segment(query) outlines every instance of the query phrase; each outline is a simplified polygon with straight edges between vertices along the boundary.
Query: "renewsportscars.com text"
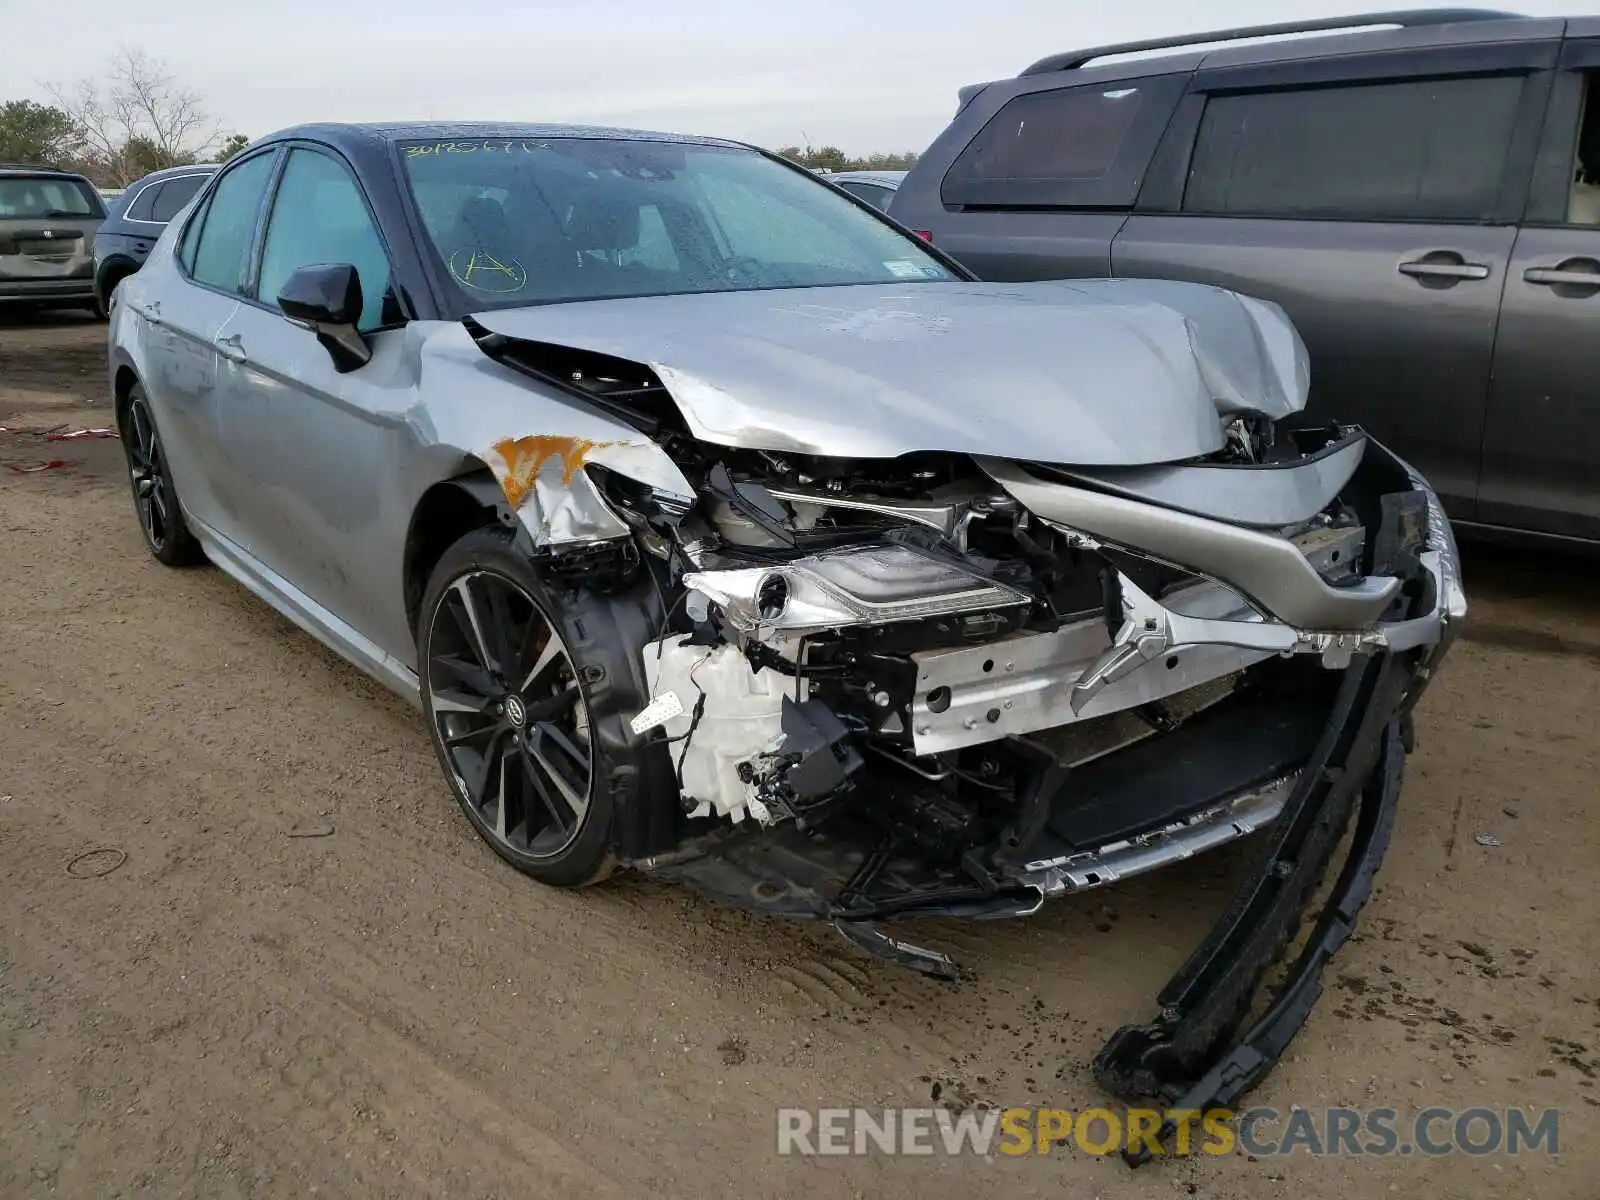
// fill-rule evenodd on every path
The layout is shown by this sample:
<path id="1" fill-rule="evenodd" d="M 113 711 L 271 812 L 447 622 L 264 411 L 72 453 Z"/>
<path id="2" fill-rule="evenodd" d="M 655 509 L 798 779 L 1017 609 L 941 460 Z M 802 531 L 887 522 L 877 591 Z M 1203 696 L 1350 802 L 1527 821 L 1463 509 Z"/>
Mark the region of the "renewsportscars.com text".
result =
<path id="1" fill-rule="evenodd" d="M 1096 1155 L 1126 1153 L 1225 1155 L 1239 1150 L 1259 1158 L 1301 1153 L 1312 1156 L 1406 1156 L 1556 1154 L 1559 1149 L 1559 1110 L 1429 1107 L 1404 1116 L 1391 1106 L 1366 1109 L 1332 1106 L 1317 1108 L 1227 1110 L 996 1108 L 956 1113 L 944 1108 L 864 1109 L 860 1108 L 780 1109 L 777 1114 L 777 1152 L 781 1155 L 1031 1155 L 1061 1149 Z M 1156 1131 L 1170 1118 L 1176 1129 L 1163 1146 L 1155 1142 Z"/>

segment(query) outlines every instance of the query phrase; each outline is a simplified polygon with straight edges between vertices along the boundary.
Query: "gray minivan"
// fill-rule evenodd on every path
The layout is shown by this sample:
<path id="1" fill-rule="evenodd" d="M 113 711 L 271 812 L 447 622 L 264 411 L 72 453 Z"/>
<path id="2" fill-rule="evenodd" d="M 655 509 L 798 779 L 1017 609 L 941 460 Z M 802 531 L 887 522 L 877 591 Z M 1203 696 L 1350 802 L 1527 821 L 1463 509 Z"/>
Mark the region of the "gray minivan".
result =
<path id="1" fill-rule="evenodd" d="M 1600 18 L 1531 18 L 1473 10 L 1424 10 L 1265 26 L 1090 49 L 1041 59 L 1016 78 L 962 89 L 958 113 L 897 191 L 888 213 L 990 281 L 1090 276 L 1168 277 L 1208 282 L 1282 303 L 1312 352 L 1311 410 L 1357 420 L 1428 475 L 1463 529 L 1527 540 L 1600 541 Z"/>

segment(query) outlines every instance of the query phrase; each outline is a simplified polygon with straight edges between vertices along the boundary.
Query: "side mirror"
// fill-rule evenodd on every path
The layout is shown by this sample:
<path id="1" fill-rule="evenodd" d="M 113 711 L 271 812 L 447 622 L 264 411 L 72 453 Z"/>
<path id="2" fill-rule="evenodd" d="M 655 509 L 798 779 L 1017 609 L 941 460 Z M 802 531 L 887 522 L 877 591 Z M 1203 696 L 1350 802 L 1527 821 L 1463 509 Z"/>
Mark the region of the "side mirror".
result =
<path id="1" fill-rule="evenodd" d="M 329 353 L 337 370 L 342 373 L 352 371 L 366 364 L 372 357 L 371 349 L 357 328 L 364 302 L 360 277 L 355 267 L 349 263 L 308 265 L 299 268 L 286 280 L 277 296 L 277 303 L 287 320 L 314 331 L 318 341 Z"/>

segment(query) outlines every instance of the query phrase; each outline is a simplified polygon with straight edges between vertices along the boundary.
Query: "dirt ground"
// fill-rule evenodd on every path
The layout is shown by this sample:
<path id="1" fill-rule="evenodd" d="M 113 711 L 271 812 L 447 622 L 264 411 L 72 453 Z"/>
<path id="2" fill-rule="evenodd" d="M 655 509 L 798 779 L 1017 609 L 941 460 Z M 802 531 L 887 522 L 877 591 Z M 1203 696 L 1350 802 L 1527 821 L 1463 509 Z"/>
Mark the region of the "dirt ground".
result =
<path id="1" fill-rule="evenodd" d="M 828 930 L 751 918 L 635 877 L 577 894 L 546 891 L 502 865 L 471 831 L 441 782 L 419 717 L 214 570 L 165 571 L 142 549 L 116 441 L 54 442 L 0 433 L 0 465 L 57 457 L 69 466 L 29 475 L 0 468 L 0 1196 L 989 1196 L 1158 1197 L 1593 1196 L 1600 1171 L 1600 831 L 1600 566 L 1487 550 L 1469 553 L 1470 622 L 1423 711 L 1394 841 L 1376 895 L 1305 1033 L 1253 1101 L 1270 1106 L 1559 1107 L 1561 1153 L 1479 1158 L 1192 1158 L 1135 1171 L 1073 1150 L 1026 1158 L 779 1158 L 774 1113 L 781 1106 L 996 1104 L 1100 1105 L 1085 1062 L 1114 1026 L 1150 1015 L 1154 993 L 1218 912 L 1240 854 L 1226 851 L 1001 925 L 924 924 L 906 935 L 949 951 L 977 978 L 951 987 L 863 957 Z M 103 326 L 66 316 L 0 319 L 0 426 L 105 425 Z"/>

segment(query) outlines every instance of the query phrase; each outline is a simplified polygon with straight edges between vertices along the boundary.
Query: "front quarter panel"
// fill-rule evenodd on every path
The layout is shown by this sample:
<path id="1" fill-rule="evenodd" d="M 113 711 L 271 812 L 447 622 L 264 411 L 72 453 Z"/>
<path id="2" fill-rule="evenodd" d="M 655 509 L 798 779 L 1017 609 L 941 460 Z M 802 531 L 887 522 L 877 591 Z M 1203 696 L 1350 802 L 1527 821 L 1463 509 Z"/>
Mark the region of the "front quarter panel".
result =
<path id="1" fill-rule="evenodd" d="M 603 466 L 677 500 L 692 502 L 694 490 L 664 451 L 641 432 L 489 359 L 474 343 L 463 325 L 444 327 L 429 341 L 417 430 L 433 464 L 426 485 L 481 463 L 490 470 L 535 547 L 555 549 L 628 536 L 628 527 L 608 506 L 583 468 L 590 464 Z"/>

